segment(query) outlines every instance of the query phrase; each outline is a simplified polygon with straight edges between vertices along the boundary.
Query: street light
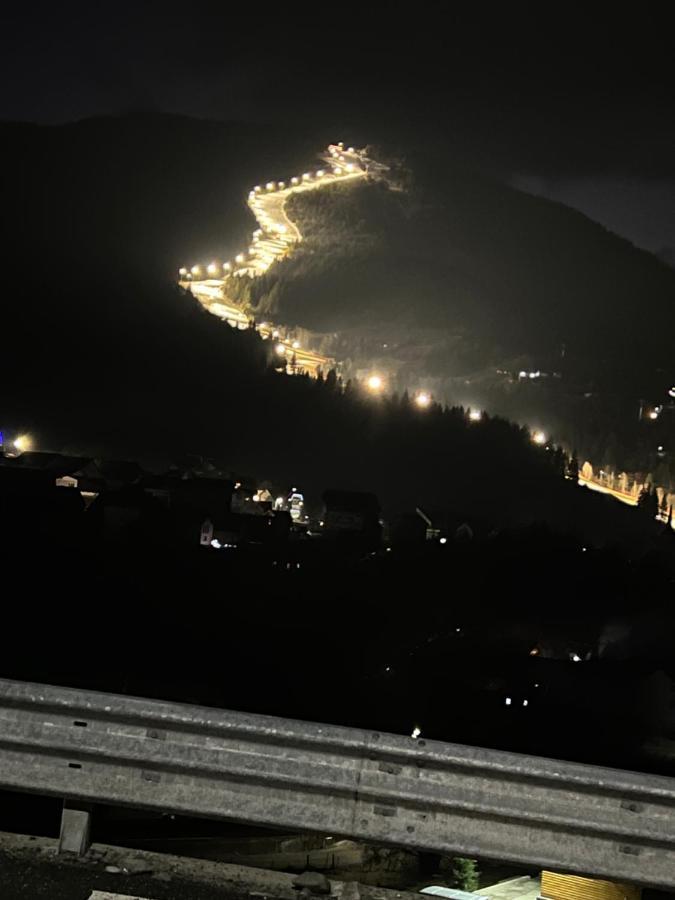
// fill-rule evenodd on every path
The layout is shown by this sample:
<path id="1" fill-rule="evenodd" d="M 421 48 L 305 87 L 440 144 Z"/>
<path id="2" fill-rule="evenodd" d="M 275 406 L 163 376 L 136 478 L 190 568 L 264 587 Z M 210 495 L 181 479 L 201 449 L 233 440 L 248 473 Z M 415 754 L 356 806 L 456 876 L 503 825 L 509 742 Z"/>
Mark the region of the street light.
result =
<path id="1" fill-rule="evenodd" d="M 218 267 L 216 263 L 212 261 L 212 263 L 208 265 L 207 270 L 208 274 L 214 275 L 218 272 Z"/>
<path id="2" fill-rule="evenodd" d="M 197 276 L 201 274 L 201 267 L 198 265 L 196 265 L 192 267 L 191 272 L 193 276 Z"/>
<path id="3" fill-rule="evenodd" d="M 187 268 L 183 267 L 182 266 L 179 270 L 179 274 L 181 277 L 185 277 L 188 273 L 188 272 Z"/>
<path id="4" fill-rule="evenodd" d="M 33 441 L 30 435 L 24 434 L 19 436 L 13 441 L 13 445 L 15 449 L 21 453 L 30 451 L 33 446 Z"/>

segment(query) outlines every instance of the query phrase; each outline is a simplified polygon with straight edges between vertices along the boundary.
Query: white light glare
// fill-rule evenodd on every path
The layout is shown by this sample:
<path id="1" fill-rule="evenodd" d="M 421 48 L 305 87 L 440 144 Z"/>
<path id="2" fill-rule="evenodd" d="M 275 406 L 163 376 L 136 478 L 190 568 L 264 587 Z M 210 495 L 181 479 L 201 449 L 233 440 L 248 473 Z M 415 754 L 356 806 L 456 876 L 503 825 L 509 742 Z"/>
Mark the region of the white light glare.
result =
<path id="1" fill-rule="evenodd" d="M 414 740 L 417 740 L 421 734 L 421 729 L 417 726 L 415 726 L 412 731 L 411 736 Z"/>

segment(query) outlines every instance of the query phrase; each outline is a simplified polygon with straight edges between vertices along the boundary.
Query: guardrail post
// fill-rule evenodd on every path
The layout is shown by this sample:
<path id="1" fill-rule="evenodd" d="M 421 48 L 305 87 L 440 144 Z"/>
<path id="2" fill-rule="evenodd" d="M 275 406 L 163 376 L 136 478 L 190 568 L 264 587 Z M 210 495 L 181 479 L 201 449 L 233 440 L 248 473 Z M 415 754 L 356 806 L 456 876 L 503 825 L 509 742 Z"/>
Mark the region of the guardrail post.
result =
<path id="1" fill-rule="evenodd" d="M 90 845 L 90 834 L 92 810 L 92 805 L 73 801 L 65 800 L 63 806 L 58 849 L 58 853 L 72 853 L 82 856 L 86 854 Z"/>

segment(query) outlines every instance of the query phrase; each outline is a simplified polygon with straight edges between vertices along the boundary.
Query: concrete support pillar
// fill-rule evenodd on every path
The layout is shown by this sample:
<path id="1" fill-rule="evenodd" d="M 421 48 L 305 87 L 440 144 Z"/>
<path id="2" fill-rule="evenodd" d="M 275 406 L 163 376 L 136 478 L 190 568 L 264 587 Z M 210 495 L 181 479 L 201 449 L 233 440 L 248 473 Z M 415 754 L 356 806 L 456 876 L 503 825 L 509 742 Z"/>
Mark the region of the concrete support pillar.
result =
<path id="1" fill-rule="evenodd" d="M 58 849 L 58 853 L 72 853 L 82 857 L 88 851 L 90 844 L 90 834 L 92 810 L 92 805 L 73 801 L 65 800 L 63 806 Z"/>

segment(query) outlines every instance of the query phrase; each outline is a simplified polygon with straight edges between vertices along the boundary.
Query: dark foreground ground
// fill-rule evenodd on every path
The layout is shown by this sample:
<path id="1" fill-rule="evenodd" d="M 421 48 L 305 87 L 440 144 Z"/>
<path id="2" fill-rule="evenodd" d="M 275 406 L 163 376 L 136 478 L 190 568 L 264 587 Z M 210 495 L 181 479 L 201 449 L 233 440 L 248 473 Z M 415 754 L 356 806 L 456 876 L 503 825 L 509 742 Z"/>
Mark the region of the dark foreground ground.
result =
<path id="1" fill-rule="evenodd" d="M 264 900 L 294 900 L 302 895 L 293 883 L 295 876 L 259 869 L 153 853 L 126 850 L 104 845 L 94 845 L 85 859 L 56 857 L 56 840 L 0 833 L 0 897 L 4 900 L 37 900 L 42 897 L 51 900 L 86 900 L 93 896 L 94 900 L 110 900 L 114 897 L 155 900 Z M 330 899 L 342 900 L 412 900 L 413 894 L 331 880 Z"/>

